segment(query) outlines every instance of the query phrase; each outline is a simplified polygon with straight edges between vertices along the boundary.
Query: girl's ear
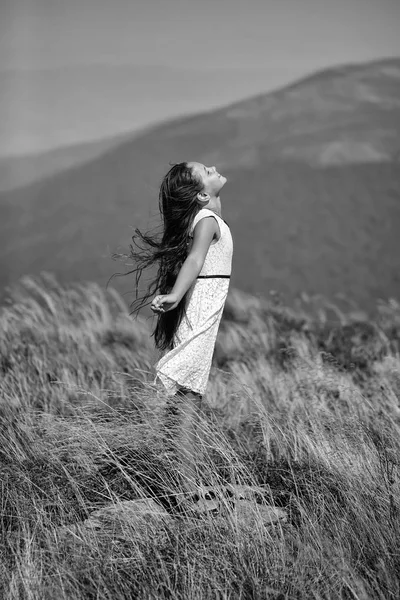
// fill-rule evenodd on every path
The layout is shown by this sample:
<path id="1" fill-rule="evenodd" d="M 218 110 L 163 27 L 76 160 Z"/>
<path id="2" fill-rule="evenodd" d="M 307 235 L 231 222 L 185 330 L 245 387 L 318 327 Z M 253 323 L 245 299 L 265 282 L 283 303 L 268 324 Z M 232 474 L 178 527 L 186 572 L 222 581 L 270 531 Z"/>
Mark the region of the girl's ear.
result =
<path id="1" fill-rule="evenodd" d="M 208 193 L 204 192 L 200 192 L 197 194 L 197 198 L 201 205 L 202 204 L 206 204 L 208 203 L 210 199 L 210 195 Z"/>

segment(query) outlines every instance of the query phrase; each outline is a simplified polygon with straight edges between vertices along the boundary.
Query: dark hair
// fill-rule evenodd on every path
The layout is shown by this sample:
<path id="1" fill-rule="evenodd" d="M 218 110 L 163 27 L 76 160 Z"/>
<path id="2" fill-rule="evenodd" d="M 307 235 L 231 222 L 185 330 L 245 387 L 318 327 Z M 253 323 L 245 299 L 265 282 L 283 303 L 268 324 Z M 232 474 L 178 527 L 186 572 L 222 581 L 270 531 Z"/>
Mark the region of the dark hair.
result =
<path id="1" fill-rule="evenodd" d="M 156 293 L 168 294 L 172 289 L 180 269 L 188 254 L 189 232 L 195 216 L 199 209 L 196 197 L 203 187 L 201 180 L 196 178 L 187 162 L 174 164 L 164 177 L 160 187 L 159 196 L 159 208 L 163 223 L 161 238 L 159 234 L 141 233 L 136 227 L 130 248 L 130 254 L 123 257 L 132 259 L 137 266 L 132 270 L 121 275 L 135 274 L 136 298 L 130 305 L 131 315 L 150 303 L 149 299 Z M 155 344 L 159 350 L 168 350 L 174 348 L 174 336 L 185 312 L 187 292 L 176 308 L 168 312 L 159 314 L 154 332 Z M 149 285 L 146 293 L 142 298 L 138 298 L 138 291 L 139 281 L 144 269 L 157 264 L 158 268 L 156 277 Z"/>

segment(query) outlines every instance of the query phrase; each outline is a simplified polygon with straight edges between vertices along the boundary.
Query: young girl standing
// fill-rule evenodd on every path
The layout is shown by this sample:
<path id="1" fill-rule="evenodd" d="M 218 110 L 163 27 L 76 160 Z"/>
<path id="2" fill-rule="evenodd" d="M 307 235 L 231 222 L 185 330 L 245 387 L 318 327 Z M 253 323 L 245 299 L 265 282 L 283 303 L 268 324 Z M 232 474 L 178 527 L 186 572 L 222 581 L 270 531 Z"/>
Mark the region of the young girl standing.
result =
<path id="1" fill-rule="evenodd" d="M 186 420 L 181 427 L 181 447 L 186 450 L 187 476 L 193 478 L 196 449 L 195 414 L 206 391 L 218 329 L 228 292 L 231 273 L 233 245 L 229 227 L 222 217 L 220 193 L 227 180 L 212 167 L 208 167 L 198 162 L 183 162 L 173 166 L 164 177 L 159 191 L 159 207 L 163 222 L 162 238 L 159 242 L 153 237 L 136 232 L 141 239 L 151 249 L 145 249 L 135 242 L 141 251 L 136 251 L 131 247 L 131 256 L 139 263 L 137 281 L 143 268 L 154 264 L 158 266 L 157 274 L 141 304 L 156 292 L 150 307 L 158 317 L 154 332 L 155 344 L 162 354 L 155 367 L 155 382 L 161 381 L 162 387 L 169 399 L 184 399 Z"/>

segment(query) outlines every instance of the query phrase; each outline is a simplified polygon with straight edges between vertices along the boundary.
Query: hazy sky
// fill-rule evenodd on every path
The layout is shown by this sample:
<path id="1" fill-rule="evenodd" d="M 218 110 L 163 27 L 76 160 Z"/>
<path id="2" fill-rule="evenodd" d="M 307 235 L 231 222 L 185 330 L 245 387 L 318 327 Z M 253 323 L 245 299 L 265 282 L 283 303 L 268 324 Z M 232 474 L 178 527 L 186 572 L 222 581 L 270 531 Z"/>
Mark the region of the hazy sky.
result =
<path id="1" fill-rule="evenodd" d="M 0 135 L 3 139 L 0 155 L 6 142 L 12 154 L 88 139 L 99 138 L 135 128 L 174 115 L 206 109 L 277 87 L 315 69 L 339 63 L 358 62 L 388 56 L 400 56 L 400 0 L 0 0 Z"/>

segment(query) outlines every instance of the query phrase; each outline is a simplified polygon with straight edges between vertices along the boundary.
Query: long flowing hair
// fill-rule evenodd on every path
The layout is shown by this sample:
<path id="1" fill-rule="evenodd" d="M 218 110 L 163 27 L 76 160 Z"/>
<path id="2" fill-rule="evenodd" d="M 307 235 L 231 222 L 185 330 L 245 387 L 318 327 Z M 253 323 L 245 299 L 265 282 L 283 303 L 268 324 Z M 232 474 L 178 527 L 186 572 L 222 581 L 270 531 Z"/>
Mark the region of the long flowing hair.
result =
<path id="1" fill-rule="evenodd" d="M 168 294 L 172 290 L 180 269 L 188 254 L 189 232 L 195 216 L 199 209 L 197 194 L 202 191 L 203 187 L 201 180 L 196 178 L 187 162 L 182 162 L 172 166 L 163 179 L 159 193 L 159 208 L 162 221 L 162 234 L 142 233 L 137 227 L 133 236 L 129 254 L 124 256 L 132 260 L 136 267 L 122 275 L 135 275 L 135 285 L 136 297 L 130 306 L 132 314 L 151 303 L 150 298 L 155 294 Z M 157 323 L 153 333 L 156 347 L 160 350 L 171 350 L 174 346 L 174 339 L 176 331 L 185 313 L 187 295 L 187 291 L 175 309 L 158 315 Z M 154 279 L 148 286 L 146 293 L 142 297 L 138 297 L 139 282 L 144 270 L 154 265 L 158 267 L 157 273 Z"/>

